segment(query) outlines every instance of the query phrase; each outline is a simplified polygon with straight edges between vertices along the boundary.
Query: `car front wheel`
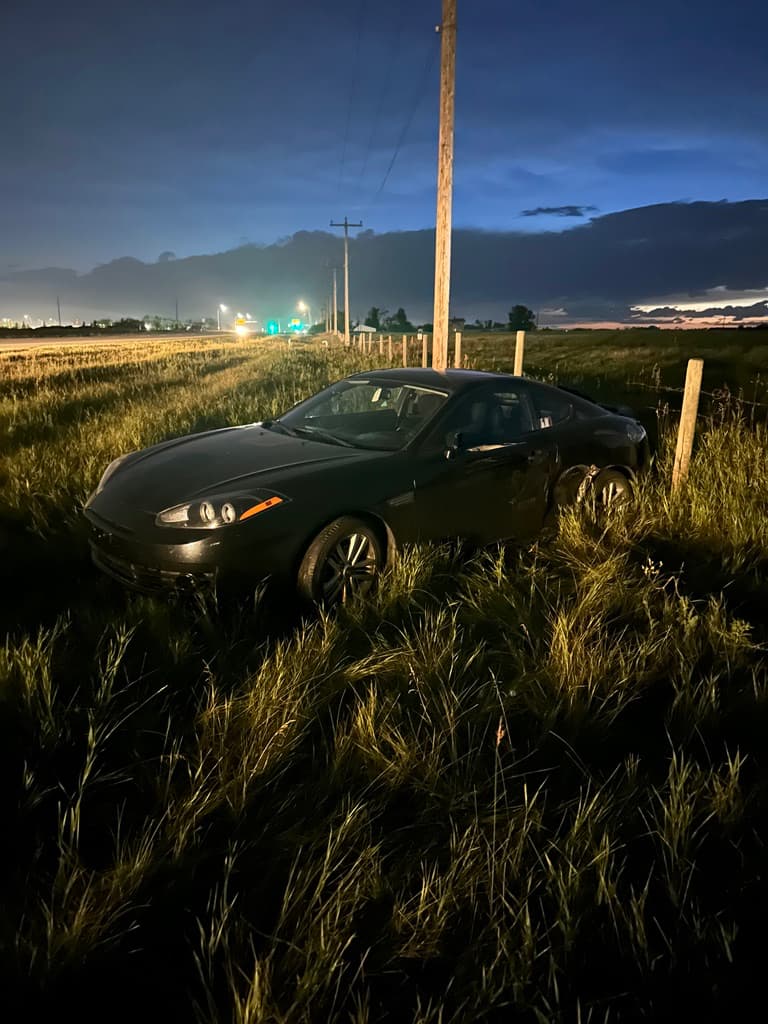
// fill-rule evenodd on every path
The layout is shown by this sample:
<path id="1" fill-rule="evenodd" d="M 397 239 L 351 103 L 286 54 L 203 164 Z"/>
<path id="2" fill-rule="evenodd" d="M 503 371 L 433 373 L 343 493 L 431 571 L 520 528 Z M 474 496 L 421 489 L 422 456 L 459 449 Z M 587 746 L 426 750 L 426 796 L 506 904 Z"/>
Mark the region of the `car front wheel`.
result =
<path id="1" fill-rule="evenodd" d="M 301 596 L 317 604 L 330 606 L 349 603 L 353 598 L 367 594 L 373 586 L 383 567 L 383 547 L 375 529 L 361 520 L 351 517 L 340 517 L 324 528 L 311 543 L 302 561 L 298 574 L 298 589 Z"/>
<path id="2" fill-rule="evenodd" d="M 618 470 L 612 469 L 602 469 L 593 479 L 587 495 L 589 501 L 593 508 L 598 519 L 605 519 L 618 510 L 625 507 L 631 502 L 633 495 L 632 485 L 628 477 Z"/>

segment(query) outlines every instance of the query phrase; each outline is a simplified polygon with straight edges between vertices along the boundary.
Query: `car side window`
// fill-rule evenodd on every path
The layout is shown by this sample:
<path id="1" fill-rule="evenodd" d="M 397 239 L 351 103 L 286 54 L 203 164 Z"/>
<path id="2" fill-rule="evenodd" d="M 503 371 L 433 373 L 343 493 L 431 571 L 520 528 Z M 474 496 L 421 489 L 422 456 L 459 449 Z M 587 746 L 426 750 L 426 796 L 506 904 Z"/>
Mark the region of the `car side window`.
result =
<path id="1" fill-rule="evenodd" d="M 533 430 L 535 421 L 533 407 L 526 389 L 517 387 L 513 390 L 497 390 L 493 393 L 489 414 L 489 425 L 492 443 L 507 443 L 516 441 Z"/>
<path id="2" fill-rule="evenodd" d="M 458 400 L 427 441 L 428 446 L 442 446 L 450 433 L 461 433 L 463 447 L 468 449 L 499 446 L 514 442 L 534 429 L 535 411 L 530 401 L 526 388 L 516 385 L 510 388 L 494 386 L 479 388 Z"/>
<path id="3" fill-rule="evenodd" d="M 566 394 L 561 394 L 553 389 L 531 386 L 531 396 L 535 413 L 535 429 L 548 429 L 563 423 L 572 418 L 573 414 L 573 404 Z"/>

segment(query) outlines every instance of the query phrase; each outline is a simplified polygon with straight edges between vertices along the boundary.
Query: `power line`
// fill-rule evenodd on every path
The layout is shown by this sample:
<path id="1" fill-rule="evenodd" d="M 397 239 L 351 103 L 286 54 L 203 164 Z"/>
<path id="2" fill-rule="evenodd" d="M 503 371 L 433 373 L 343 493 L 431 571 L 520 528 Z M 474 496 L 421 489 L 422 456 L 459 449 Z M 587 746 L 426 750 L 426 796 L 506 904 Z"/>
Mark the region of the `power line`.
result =
<path id="1" fill-rule="evenodd" d="M 367 7 L 367 0 L 359 0 L 359 15 L 357 23 L 355 54 L 350 82 L 350 91 L 340 165 L 339 176 L 339 195 L 343 184 L 347 150 L 354 100 L 357 89 L 357 80 L 359 71 L 361 48 L 362 29 Z"/>
<path id="2" fill-rule="evenodd" d="M 404 24 L 404 4 L 409 0 L 401 0 L 393 43 L 389 57 L 384 64 L 385 70 L 379 95 L 378 102 L 363 160 L 358 182 L 362 183 L 367 167 L 374 140 L 376 136 L 381 118 L 385 100 L 388 95 L 392 79 L 392 72 L 400 47 Z"/>
<path id="3" fill-rule="evenodd" d="M 383 191 L 405 140 L 422 99 L 429 76 L 433 68 L 438 51 L 438 46 L 436 42 L 429 48 L 427 57 L 411 108 L 395 147 L 392 157 L 379 187 L 369 205 L 368 209 L 374 204 Z"/>

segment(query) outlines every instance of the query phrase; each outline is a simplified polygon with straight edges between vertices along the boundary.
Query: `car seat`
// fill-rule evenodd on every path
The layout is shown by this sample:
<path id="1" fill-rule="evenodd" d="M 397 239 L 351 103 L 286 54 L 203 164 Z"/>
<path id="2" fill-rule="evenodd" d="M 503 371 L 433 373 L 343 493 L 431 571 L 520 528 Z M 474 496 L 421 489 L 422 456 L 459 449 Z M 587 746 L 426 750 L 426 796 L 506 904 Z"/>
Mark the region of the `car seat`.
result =
<path id="1" fill-rule="evenodd" d="M 511 442 L 530 430 L 529 417 L 525 415 L 526 411 L 519 403 L 498 403 L 490 411 L 490 432 L 491 438 L 494 443 Z"/>
<path id="2" fill-rule="evenodd" d="M 444 401 L 443 397 L 437 394 L 423 393 L 417 396 L 410 415 L 418 418 L 425 422 L 440 408 Z"/>
<path id="3" fill-rule="evenodd" d="M 417 395 L 407 403 L 405 410 L 401 413 L 398 423 L 398 430 L 412 433 L 420 429 L 440 408 L 444 401 L 441 395 L 424 392 Z"/>
<path id="4" fill-rule="evenodd" d="M 462 435 L 464 446 L 468 448 L 488 443 L 489 436 L 488 419 L 489 408 L 486 401 L 477 401 L 472 403 L 468 411 L 468 417 L 464 424 L 457 429 Z"/>

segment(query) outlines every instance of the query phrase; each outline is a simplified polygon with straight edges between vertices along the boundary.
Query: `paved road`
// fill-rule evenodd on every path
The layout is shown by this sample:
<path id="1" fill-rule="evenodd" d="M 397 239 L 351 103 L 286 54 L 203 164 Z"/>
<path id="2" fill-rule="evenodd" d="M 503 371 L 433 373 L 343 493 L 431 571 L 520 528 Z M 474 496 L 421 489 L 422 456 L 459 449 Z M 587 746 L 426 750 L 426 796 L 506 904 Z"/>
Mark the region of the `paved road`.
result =
<path id="1" fill-rule="evenodd" d="M 202 335 L 198 333 L 174 333 L 170 333 L 140 335 L 116 336 L 107 335 L 101 336 L 30 338 L 13 339 L 9 338 L 0 338 L 0 354 L 10 351 L 17 351 L 31 348 L 50 347 L 58 348 L 65 345 L 79 345 L 91 343 L 108 345 L 129 342 L 136 343 L 143 340 L 152 341 L 195 340 L 202 338 L 227 340 L 233 337 L 233 333 L 212 334 Z"/>

